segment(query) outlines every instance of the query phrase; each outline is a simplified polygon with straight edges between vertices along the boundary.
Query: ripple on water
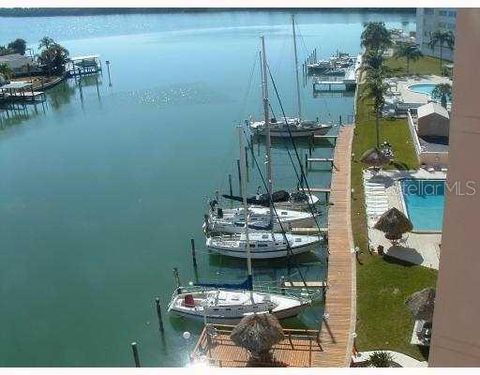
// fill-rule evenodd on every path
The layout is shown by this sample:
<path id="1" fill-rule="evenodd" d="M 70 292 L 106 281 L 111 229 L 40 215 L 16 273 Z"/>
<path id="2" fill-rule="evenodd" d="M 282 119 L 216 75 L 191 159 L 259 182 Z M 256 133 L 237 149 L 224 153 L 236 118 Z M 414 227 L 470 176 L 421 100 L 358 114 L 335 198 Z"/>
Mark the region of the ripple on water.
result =
<path id="1" fill-rule="evenodd" d="M 133 101 L 137 103 L 152 106 L 162 107 L 180 105 L 192 105 L 216 103 L 225 103 L 231 100 L 228 96 L 210 87 L 204 83 L 198 82 L 182 84 L 161 87 L 147 88 L 117 93 L 113 95 L 120 100 L 124 100 Z"/>

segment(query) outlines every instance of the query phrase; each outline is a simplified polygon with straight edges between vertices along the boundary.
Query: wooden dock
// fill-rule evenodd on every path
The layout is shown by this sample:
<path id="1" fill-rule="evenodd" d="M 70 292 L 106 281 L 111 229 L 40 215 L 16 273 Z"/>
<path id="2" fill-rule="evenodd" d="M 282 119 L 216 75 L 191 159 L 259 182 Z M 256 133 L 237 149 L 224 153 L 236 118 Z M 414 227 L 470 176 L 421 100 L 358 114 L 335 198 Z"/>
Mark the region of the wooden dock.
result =
<path id="1" fill-rule="evenodd" d="M 356 318 L 356 289 L 355 260 L 351 221 L 351 184 L 350 179 L 351 157 L 351 148 L 354 126 L 343 126 L 338 137 L 334 157 L 337 168 L 332 175 L 330 202 L 334 204 L 330 206 L 328 214 L 329 244 L 328 274 L 327 279 L 328 285 L 325 308 L 325 315 L 321 329 L 320 339 L 325 353 L 314 357 L 313 366 L 330 367 L 349 367 L 352 352 Z"/>
<path id="2" fill-rule="evenodd" d="M 321 354 L 323 350 L 319 338 L 319 330 L 292 329 L 284 329 L 285 339 L 273 347 L 272 352 L 272 360 L 267 363 L 257 361 L 252 359 L 247 350 L 236 345 L 229 337 L 234 327 L 227 325 L 211 325 L 209 329 L 212 334 L 204 328 L 190 359 L 196 363 L 203 362 L 210 366 L 219 367 L 312 367 L 315 356 Z"/>
<path id="3" fill-rule="evenodd" d="M 191 356 L 192 362 L 207 362 L 210 366 L 227 367 L 277 367 L 349 367 L 353 346 L 356 317 L 356 290 L 355 257 L 353 250 L 353 240 L 351 224 L 351 189 L 350 178 L 351 146 L 353 135 L 353 126 L 343 126 L 338 136 L 334 157 L 334 162 L 337 167 L 332 173 L 331 194 L 331 203 L 328 214 L 328 224 L 329 252 L 327 281 L 307 281 L 312 288 L 325 288 L 326 292 L 325 313 L 319 330 L 304 330 L 284 329 L 285 339 L 272 348 L 272 361 L 268 363 L 260 363 L 251 359 L 249 353 L 244 349 L 235 345 L 229 337 L 233 326 L 213 326 L 215 334 L 211 335 L 204 329 Z M 290 282 L 289 288 L 302 287 L 304 283 Z"/>

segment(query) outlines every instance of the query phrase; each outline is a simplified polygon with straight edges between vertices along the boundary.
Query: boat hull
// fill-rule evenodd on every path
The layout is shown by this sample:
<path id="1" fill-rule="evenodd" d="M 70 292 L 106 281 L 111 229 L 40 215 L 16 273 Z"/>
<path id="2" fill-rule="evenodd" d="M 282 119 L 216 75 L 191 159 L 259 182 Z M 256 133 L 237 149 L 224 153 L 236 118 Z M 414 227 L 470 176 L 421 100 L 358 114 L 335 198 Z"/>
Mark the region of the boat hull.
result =
<path id="1" fill-rule="evenodd" d="M 272 311 L 272 313 L 276 318 L 280 320 L 285 319 L 292 318 L 298 315 L 305 309 L 305 305 L 300 305 L 291 308 L 278 311 Z M 178 317 L 192 319 L 197 320 L 202 323 L 205 319 L 202 313 L 198 312 L 192 312 L 180 311 L 173 308 L 169 311 L 173 316 Z M 235 325 L 239 323 L 244 316 L 239 317 L 208 317 L 207 322 L 211 324 L 220 324 Z"/>
<path id="2" fill-rule="evenodd" d="M 290 250 L 286 249 L 274 249 L 263 251 L 259 251 L 255 249 L 250 249 L 250 255 L 251 259 L 271 259 L 289 257 L 287 256 L 302 254 L 313 250 L 320 244 L 320 240 L 317 242 L 309 243 L 304 245 L 291 247 Z M 213 252 L 226 256 L 247 259 L 247 254 L 245 249 L 226 247 L 215 246 L 215 247 L 207 245 L 207 248 Z"/>
<path id="3" fill-rule="evenodd" d="M 270 137 L 290 137 L 291 132 L 292 137 L 296 138 L 301 137 L 306 137 L 314 135 L 323 135 L 327 134 L 331 127 L 326 127 L 322 128 L 313 129 L 297 130 L 289 132 L 287 130 L 270 130 Z M 266 136 L 266 130 L 254 130 L 255 134 L 262 136 Z"/>

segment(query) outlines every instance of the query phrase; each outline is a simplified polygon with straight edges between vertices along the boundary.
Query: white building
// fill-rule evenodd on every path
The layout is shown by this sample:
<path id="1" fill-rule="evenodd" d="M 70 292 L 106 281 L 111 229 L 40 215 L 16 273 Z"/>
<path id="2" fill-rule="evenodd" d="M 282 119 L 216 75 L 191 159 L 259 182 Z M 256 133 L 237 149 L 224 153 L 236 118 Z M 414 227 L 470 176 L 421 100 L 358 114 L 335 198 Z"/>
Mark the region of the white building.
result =
<path id="1" fill-rule="evenodd" d="M 439 57 L 440 55 L 440 45 L 436 46 L 434 52 L 428 45 L 431 34 L 438 30 L 452 31 L 455 36 L 456 24 L 456 16 L 457 12 L 456 9 L 450 8 L 417 8 L 416 17 L 416 40 L 423 55 Z M 453 51 L 445 47 L 443 50 L 443 58 L 447 60 L 453 61 Z"/>

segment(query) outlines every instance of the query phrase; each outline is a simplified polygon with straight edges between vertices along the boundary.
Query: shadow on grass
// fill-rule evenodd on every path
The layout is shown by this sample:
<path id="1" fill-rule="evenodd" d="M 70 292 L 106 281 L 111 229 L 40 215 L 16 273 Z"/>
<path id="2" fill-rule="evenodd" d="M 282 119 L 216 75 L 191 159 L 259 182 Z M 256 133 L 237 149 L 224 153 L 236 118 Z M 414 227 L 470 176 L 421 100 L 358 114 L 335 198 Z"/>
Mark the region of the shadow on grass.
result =
<path id="1" fill-rule="evenodd" d="M 416 266 L 416 264 L 406 261 L 390 256 L 386 254 L 383 257 L 384 261 L 391 264 L 395 264 L 403 266 L 408 267 Z"/>

